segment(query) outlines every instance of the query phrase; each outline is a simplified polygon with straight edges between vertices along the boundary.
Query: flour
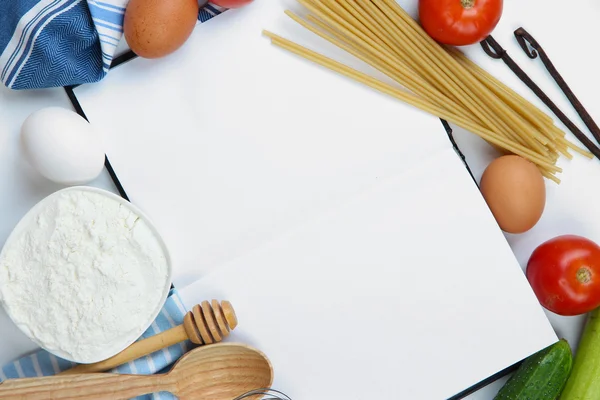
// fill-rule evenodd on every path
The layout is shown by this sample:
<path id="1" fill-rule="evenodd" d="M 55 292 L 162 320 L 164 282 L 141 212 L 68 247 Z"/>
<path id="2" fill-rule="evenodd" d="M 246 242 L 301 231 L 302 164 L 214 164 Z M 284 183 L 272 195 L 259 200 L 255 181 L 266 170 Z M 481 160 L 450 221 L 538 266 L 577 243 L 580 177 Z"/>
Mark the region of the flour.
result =
<path id="1" fill-rule="evenodd" d="M 168 282 L 168 263 L 160 242 L 147 223 L 126 206 L 107 196 L 86 190 L 68 190 L 56 195 L 49 204 L 35 213 L 24 229 L 19 229 L 17 236 L 11 238 L 0 261 L 0 297 L 7 311 L 16 324 L 36 342 L 55 354 L 80 362 L 89 363 L 108 358 L 132 342 L 147 327 L 149 320 L 158 308 Z"/>

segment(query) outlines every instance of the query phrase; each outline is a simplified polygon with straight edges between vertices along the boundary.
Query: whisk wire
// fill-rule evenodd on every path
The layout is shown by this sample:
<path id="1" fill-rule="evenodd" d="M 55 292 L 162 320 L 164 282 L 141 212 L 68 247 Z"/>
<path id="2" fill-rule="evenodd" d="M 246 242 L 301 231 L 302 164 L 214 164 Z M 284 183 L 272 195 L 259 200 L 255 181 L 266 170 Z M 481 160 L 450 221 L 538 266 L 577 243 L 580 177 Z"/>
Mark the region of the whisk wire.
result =
<path id="1" fill-rule="evenodd" d="M 232 400 L 242 400 L 250 398 L 251 396 L 262 395 L 268 395 L 272 397 L 263 398 L 263 400 L 293 400 L 289 396 L 277 390 L 266 388 L 260 388 L 262 389 L 257 389 L 246 393 Z"/>

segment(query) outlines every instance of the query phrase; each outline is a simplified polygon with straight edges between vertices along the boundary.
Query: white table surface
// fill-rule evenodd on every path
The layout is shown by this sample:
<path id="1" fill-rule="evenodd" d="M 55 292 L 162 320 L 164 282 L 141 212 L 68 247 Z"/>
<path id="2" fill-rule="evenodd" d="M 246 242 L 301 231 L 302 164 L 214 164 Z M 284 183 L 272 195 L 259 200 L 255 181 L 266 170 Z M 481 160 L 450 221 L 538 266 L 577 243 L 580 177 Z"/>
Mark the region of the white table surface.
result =
<path id="1" fill-rule="evenodd" d="M 21 124 L 30 113 L 47 106 L 57 106 L 72 108 L 63 88 L 20 92 L 10 91 L 0 85 L 0 245 L 2 245 L 13 227 L 30 208 L 44 197 L 61 188 L 42 179 L 25 163 L 19 145 L 19 132 Z M 517 237 L 506 235 L 522 266 L 525 266 L 528 255 L 535 246 L 547 238 L 564 233 L 565 224 L 560 221 L 564 214 L 555 209 L 564 203 L 565 189 L 549 186 L 548 206 L 552 206 L 538 227 L 531 233 Z M 35 345 L 14 326 L 4 312 L 0 308 L 0 366 L 35 349 Z M 475 176 L 479 179 L 488 162 L 496 156 L 492 148 L 471 134 L 458 129 L 455 133 L 456 139 L 466 156 Z M 560 317 L 547 312 L 548 316 L 559 336 L 566 338 L 573 346 L 577 345 L 584 317 Z M 565 218 L 575 218 L 577 223 L 566 223 L 573 233 L 587 234 L 590 238 L 599 241 L 600 229 L 595 227 L 593 216 L 585 222 L 577 214 Z M 468 397 L 471 400 L 486 400 L 491 399 L 506 379 L 502 379 Z M 527 61 L 506 32 L 500 37 L 505 45 L 511 44 L 508 49 L 520 64 L 526 65 Z M 117 192 L 105 170 L 100 177 L 90 185 Z M 493 61 L 487 60 L 485 67 L 499 72 L 503 80 L 509 76 L 500 62 L 492 66 Z M 577 73 L 565 75 L 570 84 L 575 81 L 574 89 L 578 95 L 586 88 L 577 84 Z M 582 160 L 569 167 L 574 173 L 584 171 L 588 166 L 581 167 Z M 563 99 L 558 102 L 561 108 L 568 110 L 568 103 Z M 559 65 L 560 72 L 566 72 L 569 66 Z M 566 184 L 571 177 L 566 173 L 562 176 Z M 519 91 L 531 99 L 526 90 Z M 549 94 L 556 98 L 556 91 Z M 595 180 L 595 176 L 590 175 L 589 179 Z M 549 82 L 543 81 L 546 88 Z M 552 52 L 553 59 L 557 52 Z"/>

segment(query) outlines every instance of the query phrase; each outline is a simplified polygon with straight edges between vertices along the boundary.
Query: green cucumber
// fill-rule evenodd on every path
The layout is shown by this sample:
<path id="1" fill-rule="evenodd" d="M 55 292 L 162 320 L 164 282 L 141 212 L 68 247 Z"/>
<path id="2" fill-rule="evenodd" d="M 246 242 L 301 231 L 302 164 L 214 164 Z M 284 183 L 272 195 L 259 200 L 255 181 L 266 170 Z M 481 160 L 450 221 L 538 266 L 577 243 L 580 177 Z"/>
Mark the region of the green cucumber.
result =
<path id="1" fill-rule="evenodd" d="M 590 313 L 589 318 L 584 329 L 578 349 L 576 354 L 572 373 L 566 385 L 560 400 L 593 400 L 600 399 L 600 309 L 596 309 Z"/>
<path id="2" fill-rule="evenodd" d="M 560 341 L 549 347 L 527 358 L 514 374 L 501 389 L 493 400 L 554 400 L 558 398 L 569 376 L 573 362 L 571 348 L 566 340 L 562 339 Z"/>

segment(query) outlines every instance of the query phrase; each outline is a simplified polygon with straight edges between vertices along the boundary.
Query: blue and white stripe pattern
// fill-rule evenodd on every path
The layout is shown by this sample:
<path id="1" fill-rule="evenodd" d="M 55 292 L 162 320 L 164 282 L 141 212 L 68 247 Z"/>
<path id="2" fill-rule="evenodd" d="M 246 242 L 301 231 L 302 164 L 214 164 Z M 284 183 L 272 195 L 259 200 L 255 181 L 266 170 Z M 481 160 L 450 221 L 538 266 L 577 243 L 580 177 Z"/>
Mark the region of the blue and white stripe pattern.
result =
<path id="1" fill-rule="evenodd" d="M 128 0 L 106 0 L 105 2 L 92 0 L 87 0 L 88 7 L 99 38 L 100 46 L 102 54 L 103 71 L 107 73 L 115 50 L 121 40 L 123 21 L 125 10 Z"/>
<path id="2" fill-rule="evenodd" d="M 40 350 L 3 367 L 0 371 L 0 380 L 53 375 L 70 368 L 76 364 L 57 357 L 43 350 Z M 113 372 L 125 374 L 152 374 L 165 371 L 184 354 L 192 348 L 191 342 L 183 342 L 116 368 Z M 142 338 L 152 336 L 178 325 L 182 324 L 186 311 L 177 291 L 173 288 L 159 315 L 148 330 L 143 334 Z M 137 398 L 143 400 L 171 400 L 176 398 L 169 393 L 157 393 Z"/>
<path id="3" fill-rule="evenodd" d="M 29 89 L 55 87 L 96 82 L 104 78 L 108 71 L 123 33 L 123 21 L 125 10 L 129 0 L 0 0 L 0 80 L 8 87 L 14 89 Z M 200 11 L 198 18 L 199 22 L 205 22 L 224 10 L 210 4 Z"/>

